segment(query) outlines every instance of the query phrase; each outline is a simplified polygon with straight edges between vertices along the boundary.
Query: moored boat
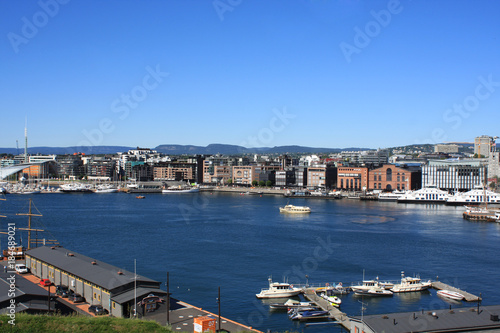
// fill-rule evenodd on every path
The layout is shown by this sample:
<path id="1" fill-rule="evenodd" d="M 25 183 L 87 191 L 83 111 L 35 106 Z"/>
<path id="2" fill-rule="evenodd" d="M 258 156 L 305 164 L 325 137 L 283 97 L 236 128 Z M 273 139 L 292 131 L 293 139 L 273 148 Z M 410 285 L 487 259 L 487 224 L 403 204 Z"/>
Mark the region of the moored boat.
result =
<path id="1" fill-rule="evenodd" d="M 194 193 L 199 192 L 199 188 L 198 187 L 184 186 L 172 186 L 162 190 L 163 195 L 164 194 L 173 193 Z"/>
<path id="2" fill-rule="evenodd" d="M 442 290 L 437 291 L 437 295 L 440 296 L 448 298 L 454 300 L 460 301 L 464 299 L 465 298 L 463 294 L 456 292 L 444 289 Z"/>
<path id="3" fill-rule="evenodd" d="M 301 293 L 303 289 L 295 288 L 290 284 L 286 282 L 280 283 L 272 281 L 272 277 L 269 277 L 268 280 L 269 284 L 269 288 L 265 289 L 262 289 L 260 293 L 256 294 L 256 297 L 260 299 L 269 298 L 283 298 L 295 296 Z"/>
<path id="4" fill-rule="evenodd" d="M 414 191 L 409 191 L 404 194 L 397 199 L 397 203 L 445 203 L 451 197 L 447 191 L 440 190 L 435 186 L 430 185 L 424 188 Z"/>
<path id="5" fill-rule="evenodd" d="M 471 205 L 492 204 L 496 204 L 500 203 L 500 194 L 487 190 L 482 186 L 476 186 L 475 188 L 467 192 L 460 193 L 456 193 L 447 200 L 446 205 Z"/>
<path id="6" fill-rule="evenodd" d="M 309 207 L 305 206 L 296 206 L 288 204 L 283 207 L 279 207 L 280 213 L 297 214 L 304 214 L 311 213 L 311 209 Z"/>
<path id="7" fill-rule="evenodd" d="M 77 183 L 66 183 L 68 184 L 63 184 L 59 185 L 61 191 L 67 193 L 93 193 L 91 185 L 87 184 Z"/>
<path id="8" fill-rule="evenodd" d="M 355 291 L 355 295 L 359 296 L 378 297 L 389 296 L 393 296 L 393 292 L 384 288 L 380 287 L 375 287 L 365 290 L 361 290 Z"/>
<path id="9" fill-rule="evenodd" d="M 428 289 L 432 284 L 430 280 L 426 282 L 422 282 L 420 278 L 421 277 L 406 277 L 403 270 L 402 270 L 401 275 L 401 281 L 399 284 L 395 284 L 393 288 L 389 289 L 394 293 L 409 292 L 413 292 L 422 291 Z"/>

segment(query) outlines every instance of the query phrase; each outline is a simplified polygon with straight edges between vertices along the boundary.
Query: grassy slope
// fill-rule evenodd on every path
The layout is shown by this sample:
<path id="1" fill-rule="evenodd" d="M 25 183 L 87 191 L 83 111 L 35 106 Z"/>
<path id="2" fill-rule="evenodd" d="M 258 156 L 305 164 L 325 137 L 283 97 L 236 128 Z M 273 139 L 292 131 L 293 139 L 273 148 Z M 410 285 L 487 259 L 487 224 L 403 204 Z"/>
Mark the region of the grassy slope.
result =
<path id="1" fill-rule="evenodd" d="M 0 315 L 0 332 L 28 332 L 47 333 L 70 332 L 74 333 L 81 332 L 124 332 L 128 333 L 135 332 L 154 332 L 171 333 L 172 331 L 165 327 L 160 326 L 157 322 L 151 321 L 123 319 L 107 317 L 99 317 L 95 318 L 80 316 L 61 316 L 29 315 L 20 313 L 15 316 L 15 327 L 7 322 L 11 319 L 5 315 Z"/>

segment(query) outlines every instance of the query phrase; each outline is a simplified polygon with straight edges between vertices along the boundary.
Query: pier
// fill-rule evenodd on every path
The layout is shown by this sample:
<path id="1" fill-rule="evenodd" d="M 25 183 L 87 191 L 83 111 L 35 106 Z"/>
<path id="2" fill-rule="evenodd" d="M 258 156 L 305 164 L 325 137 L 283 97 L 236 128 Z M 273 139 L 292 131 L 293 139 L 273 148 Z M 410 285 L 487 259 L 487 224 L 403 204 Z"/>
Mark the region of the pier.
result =
<path id="1" fill-rule="evenodd" d="M 331 305 L 328 301 L 317 295 L 315 289 L 309 288 L 304 289 L 304 297 L 310 301 L 313 302 L 324 311 L 329 311 L 329 317 L 336 320 L 338 324 L 342 326 L 349 331 L 351 327 L 351 323 L 346 313 L 344 313 L 337 308 Z"/>
<path id="2" fill-rule="evenodd" d="M 463 295 L 464 296 L 464 300 L 468 302 L 478 302 L 482 300 L 482 298 L 478 296 L 472 294 L 449 285 L 439 281 L 434 281 L 436 282 L 432 282 L 432 288 L 433 288 L 437 290 L 443 290 L 443 289 L 452 291 L 457 292 Z"/>

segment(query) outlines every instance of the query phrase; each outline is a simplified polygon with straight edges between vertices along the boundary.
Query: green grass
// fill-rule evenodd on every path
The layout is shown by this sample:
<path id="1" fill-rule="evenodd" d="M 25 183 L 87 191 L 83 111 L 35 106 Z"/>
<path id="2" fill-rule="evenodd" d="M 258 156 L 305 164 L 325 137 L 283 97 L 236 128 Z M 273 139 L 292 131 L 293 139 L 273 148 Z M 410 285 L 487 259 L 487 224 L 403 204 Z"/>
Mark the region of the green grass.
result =
<path id="1" fill-rule="evenodd" d="M 48 333 L 70 332 L 74 333 L 81 332 L 122 332 L 126 333 L 139 332 L 149 333 L 150 332 L 157 332 L 168 333 L 173 332 L 168 328 L 162 326 L 155 321 L 137 320 L 108 317 L 89 317 L 74 315 L 67 316 L 55 315 L 31 315 L 20 313 L 15 316 L 15 326 L 9 323 L 10 318 L 6 315 L 0 315 L 0 332 L 25 332 Z"/>

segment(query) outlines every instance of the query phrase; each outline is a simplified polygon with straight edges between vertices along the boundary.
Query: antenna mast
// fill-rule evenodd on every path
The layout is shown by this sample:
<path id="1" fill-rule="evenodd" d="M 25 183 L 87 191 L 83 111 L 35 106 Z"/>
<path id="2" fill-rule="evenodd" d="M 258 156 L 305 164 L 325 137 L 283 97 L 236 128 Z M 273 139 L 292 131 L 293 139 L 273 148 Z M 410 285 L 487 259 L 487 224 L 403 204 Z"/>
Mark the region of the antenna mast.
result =
<path id="1" fill-rule="evenodd" d="M 27 152 L 28 144 L 27 127 L 27 118 L 26 116 L 25 123 L 25 142 L 24 159 L 24 163 L 28 163 L 28 157 Z"/>

